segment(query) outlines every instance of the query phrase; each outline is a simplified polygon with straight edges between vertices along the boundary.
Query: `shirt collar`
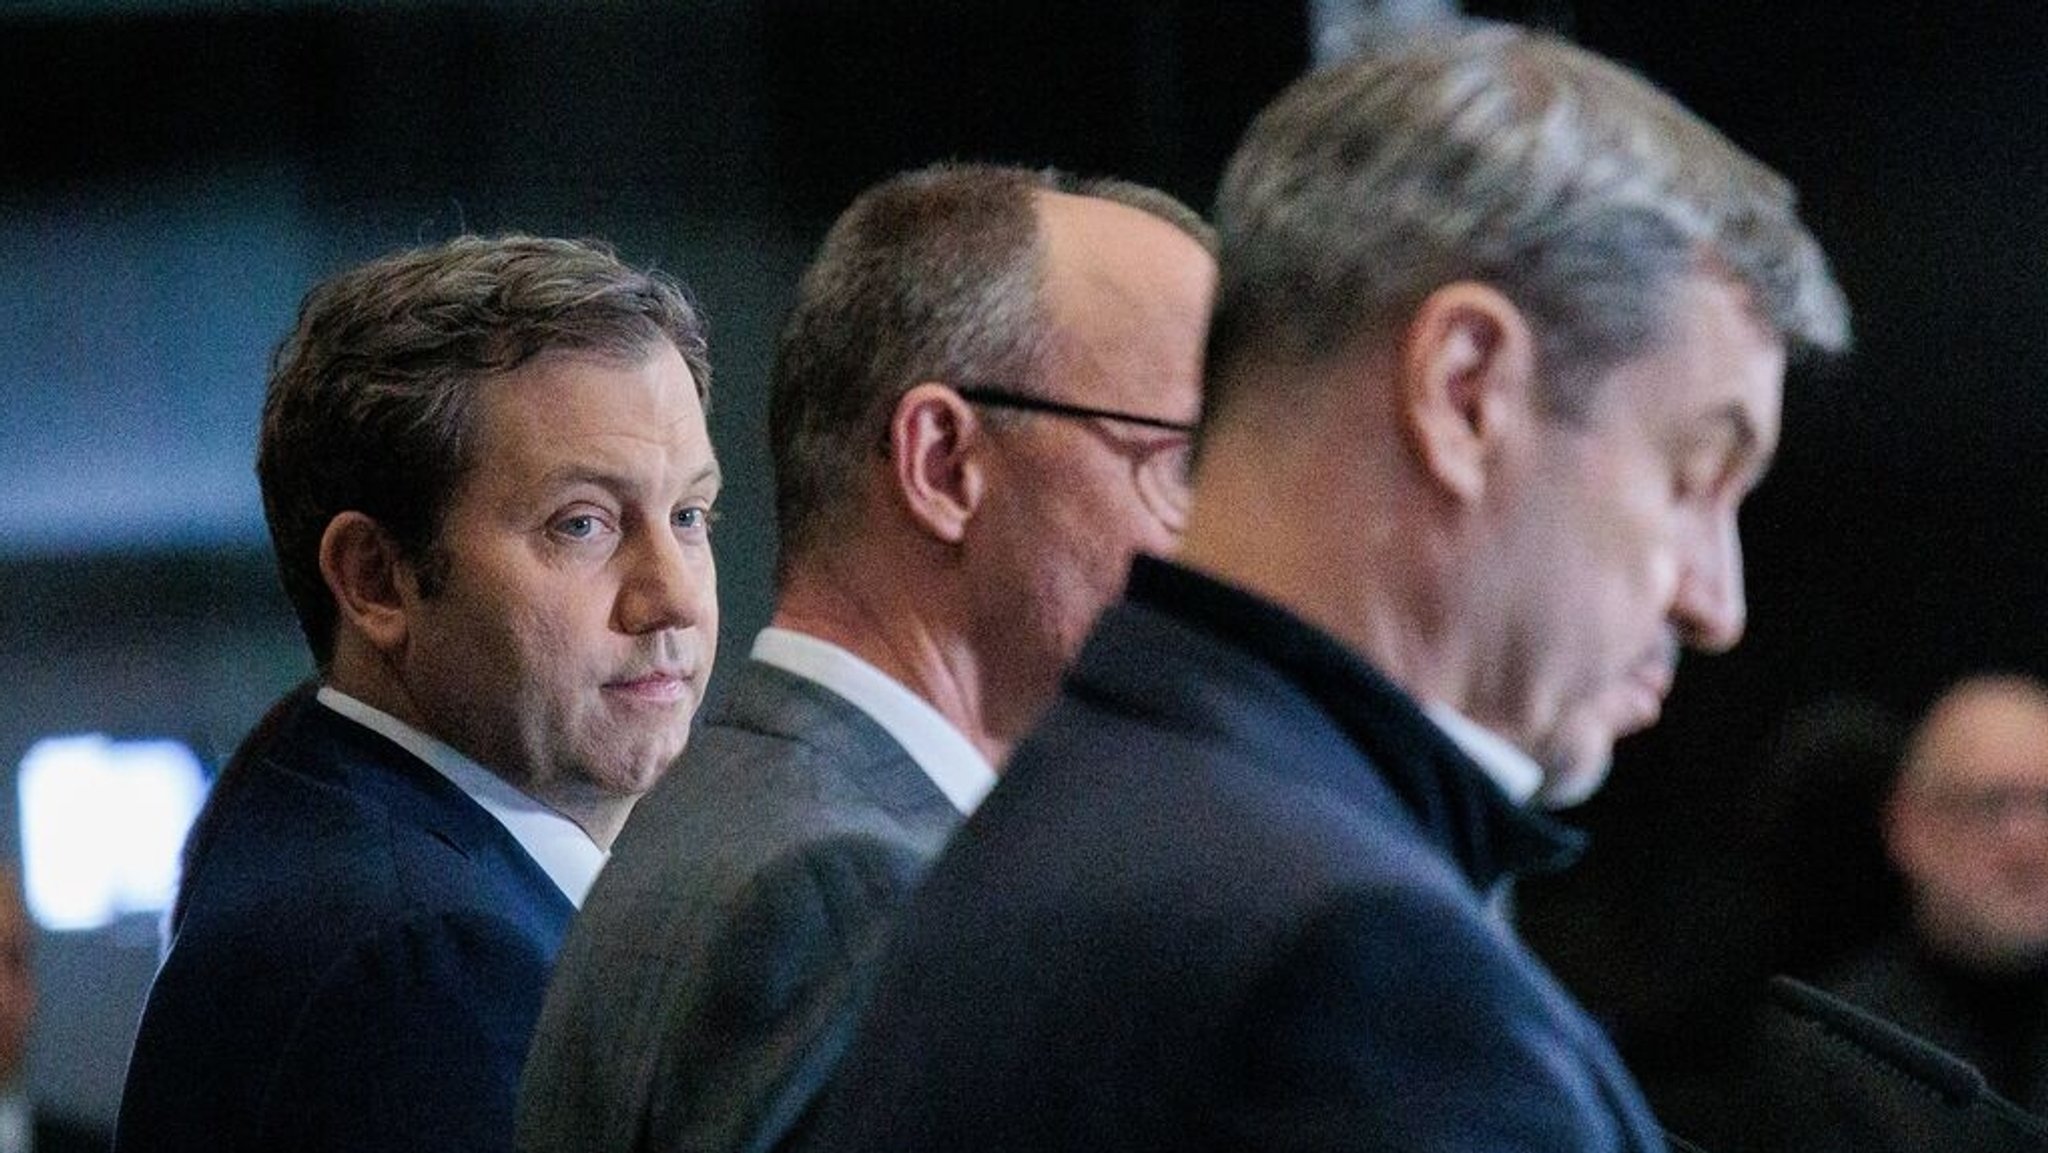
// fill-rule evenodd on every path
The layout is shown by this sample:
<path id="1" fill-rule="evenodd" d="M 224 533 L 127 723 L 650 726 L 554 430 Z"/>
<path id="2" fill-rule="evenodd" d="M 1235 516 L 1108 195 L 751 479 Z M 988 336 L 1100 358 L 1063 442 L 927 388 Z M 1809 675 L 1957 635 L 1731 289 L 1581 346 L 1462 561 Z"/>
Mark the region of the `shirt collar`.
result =
<path id="1" fill-rule="evenodd" d="M 1342 642 L 1279 605 L 1193 569 L 1141 554 L 1133 561 L 1127 597 L 1138 606 L 1165 613 L 1236 648 L 1283 675 L 1302 695 L 1322 709 L 1374 766 L 1381 778 L 1408 807 L 1428 836 L 1456 860 L 1477 889 L 1488 890 L 1506 875 L 1558 869 L 1581 850 L 1583 838 L 1575 831 L 1510 800 L 1501 783 L 1402 689 Z"/>
<path id="2" fill-rule="evenodd" d="M 812 681 L 840 695 L 869 716 L 897 742 L 962 815 L 971 814 L 996 782 L 995 769 L 967 737 L 924 698 L 841 646 L 795 630 L 769 626 L 757 636 L 750 655 L 755 660 Z"/>
<path id="3" fill-rule="evenodd" d="M 1430 702 L 1423 706 L 1425 713 L 1446 735 L 1518 805 L 1527 805 L 1536 795 L 1542 784 L 1542 770 L 1534 759 L 1506 739 L 1471 720 L 1455 709 L 1438 702 Z"/>
<path id="4" fill-rule="evenodd" d="M 318 702 L 335 712 L 382 735 L 441 773 L 503 826 L 576 907 L 580 906 L 608 856 L 576 822 L 518 789 L 447 744 L 335 688 L 323 685 L 317 692 Z"/>

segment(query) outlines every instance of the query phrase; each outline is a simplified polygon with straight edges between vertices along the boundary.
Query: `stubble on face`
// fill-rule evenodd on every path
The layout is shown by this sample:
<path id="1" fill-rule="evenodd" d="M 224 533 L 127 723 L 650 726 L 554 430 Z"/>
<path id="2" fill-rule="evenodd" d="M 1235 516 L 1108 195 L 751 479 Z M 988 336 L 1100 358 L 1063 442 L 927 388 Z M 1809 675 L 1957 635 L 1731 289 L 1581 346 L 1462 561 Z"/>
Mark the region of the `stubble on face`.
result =
<path id="1" fill-rule="evenodd" d="M 1540 455 L 1515 514 L 1524 544 L 1507 565 L 1528 588 L 1518 595 L 1528 601 L 1516 643 L 1527 657 L 1514 694 L 1523 701 L 1522 742 L 1545 769 L 1544 797 L 1556 806 L 1585 800 L 1605 781 L 1617 739 L 1654 725 L 1670 690 L 1682 644 L 1721 652 L 1739 637 L 1745 610 L 1735 517 L 1741 501 L 1760 479 L 1776 444 L 1784 367 L 1783 344 L 1754 317 L 1744 289 L 1703 275 L 1677 291 L 1672 334 L 1659 346 L 1608 373 L 1585 420 L 1572 425 L 1535 417 L 1531 447 Z"/>
<path id="2" fill-rule="evenodd" d="M 1106 441 L 1118 437 L 1158 437 L 1162 434 L 1113 424 L 1093 430 L 1063 418 L 1025 417 L 1004 430 L 988 527 L 1001 541 L 992 555 L 982 649 L 990 663 L 989 712 L 1008 736 L 1020 735 L 1051 697 L 1101 612 L 1121 593 L 1131 558 L 1137 551 L 1170 556 L 1179 539 L 1144 502 L 1129 459 Z M 1161 218 L 1113 201 L 1043 192 L 1036 198 L 1044 252 L 1043 305 L 1051 330 L 1044 370 L 1034 391 L 1051 399 L 1192 425 L 1200 411 L 1200 358 L 1215 281 L 1215 263 L 1195 240 Z"/>
<path id="3" fill-rule="evenodd" d="M 441 534 L 447 578 L 435 596 L 419 599 L 406 667 L 408 689 L 431 732 L 530 794 L 566 809 L 645 791 L 682 751 L 714 654 L 717 618 L 708 515 L 719 481 L 694 383 L 679 355 L 665 344 L 643 363 L 626 365 L 583 358 L 545 358 L 494 382 L 479 407 L 477 466 L 452 498 Z"/>

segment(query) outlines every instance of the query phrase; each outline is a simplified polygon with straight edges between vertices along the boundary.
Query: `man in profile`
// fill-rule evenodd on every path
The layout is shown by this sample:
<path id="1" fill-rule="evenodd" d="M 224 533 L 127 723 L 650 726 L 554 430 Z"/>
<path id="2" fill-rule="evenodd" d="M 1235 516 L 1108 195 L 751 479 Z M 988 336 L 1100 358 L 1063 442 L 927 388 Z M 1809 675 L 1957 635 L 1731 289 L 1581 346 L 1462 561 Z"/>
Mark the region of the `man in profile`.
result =
<path id="1" fill-rule="evenodd" d="M 1138 558 L 1124 600 L 1107 610 L 1054 705 L 900 918 L 867 1012 L 803 1147 L 847 1152 L 1125 1150 L 1652 1151 L 1665 1145 L 1638 1091 L 1600 1030 L 1514 937 L 1487 899 L 1504 877 L 1556 861 L 1568 842 L 1522 801 L 1568 802 L 1597 786 L 1618 736 L 1653 723 L 1684 645 L 1720 651 L 1738 640 L 1745 612 L 1735 514 L 1775 446 L 1788 350 L 1845 343 L 1846 310 L 1785 183 L 1635 75 L 1561 41 L 1507 27 L 1457 25 L 1308 76 L 1259 116 L 1232 162 L 1219 193 L 1220 280 L 1190 518 L 1178 564 Z"/>
<path id="2" fill-rule="evenodd" d="M 561 937 L 633 803 L 682 751 L 713 657 L 717 614 L 708 522 L 720 482 L 702 411 L 708 372 L 700 320 L 678 285 L 586 244 L 548 239 L 465 237 L 365 264 L 315 288 L 275 360 L 263 416 L 258 471 L 281 574 L 319 668 L 319 688 L 275 709 L 220 781 L 194 833 L 170 951 L 149 995 L 123 1096 L 116 1146 L 142 1153 L 296 1150 L 507 1150 L 517 1075 Z"/>
<path id="3" fill-rule="evenodd" d="M 1183 523 L 1186 453 L 1198 406 L 1196 375 L 1214 275 L 1207 226 L 1162 193 L 995 166 L 943 166 L 899 176 L 864 193 L 837 221 L 803 280 L 778 348 L 770 415 L 781 542 L 776 614 L 679 766 L 638 808 L 565 946 L 522 1087 L 519 1140 L 526 1151 L 769 1150 L 798 1122 L 843 1048 L 871 952 L 927 860 L 992 784 L 1010 745 L 1041 710 L 1100 609 L 1119 593 L 1132 552 L 1170 550 Z"/>

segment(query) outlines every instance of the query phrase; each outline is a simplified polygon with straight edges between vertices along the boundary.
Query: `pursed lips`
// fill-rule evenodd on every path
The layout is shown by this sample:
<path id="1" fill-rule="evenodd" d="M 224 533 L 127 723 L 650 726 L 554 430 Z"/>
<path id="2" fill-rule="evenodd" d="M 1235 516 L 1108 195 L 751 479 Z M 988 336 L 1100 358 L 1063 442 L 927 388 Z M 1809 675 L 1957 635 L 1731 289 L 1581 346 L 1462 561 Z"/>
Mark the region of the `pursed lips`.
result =
<path id="1" fill-rule="evenodd" d="M 1629 688 L 1627 713 L 1618 729 L 1622 734 L 1636 732 L 1654 725 L 1661 715 L 1662 707 L 1675 679 L 1675 670 L 1671 661 L 1660 654 L 1654 659 L 1645 661 L 1630 672 L 1625 682 Z"/>
<path id="2" fill-rule="evenodd" d="M 692 690 L 694 679 L 693 675 L 681 669 L 669 669 L 657 668 L 608 681 L 602 687 L 608 693 L 621 695 L 637 701 L 653 704 L 672 704 L 683 700 Z"/>

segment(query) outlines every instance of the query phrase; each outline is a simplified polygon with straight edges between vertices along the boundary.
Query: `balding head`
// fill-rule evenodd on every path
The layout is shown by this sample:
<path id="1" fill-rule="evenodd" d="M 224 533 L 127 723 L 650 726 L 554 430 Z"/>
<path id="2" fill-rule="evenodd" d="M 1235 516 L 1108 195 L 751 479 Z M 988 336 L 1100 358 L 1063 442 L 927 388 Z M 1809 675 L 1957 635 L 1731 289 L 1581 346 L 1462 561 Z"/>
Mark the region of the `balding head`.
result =
<path id="1" fill-rule="evenodd" d="M 1928 943 L 1944 955 L 1981 968 L 2004 970 L 2024 967 L 2048 958 L 2048 686 L 2020 676 L 1982 676 L 1962 681 L 1938 699 L 1912 737 L 1887 813 L 1887 844 L 1911 891 L 1917 924 Z"/>
<path id="2" fill-rule="evenodd" d="M 1098 613 L 1120 590 L 1133 553 L 1170 550 L 1186 513 L 1186 463 L 1198 409 L 1201 348 L 1214 281 L 1213 238 L 1198 216 L 1160 192 L 1125 183 L 999 166 L 941 165 L 897 176 L 862 194 L 836 222 L 804 277 L 778 347 L 769 409 L 780 540 L 776 623 L 836 643 L 912 688 L 996 761 L 1047 701 Z"/>

